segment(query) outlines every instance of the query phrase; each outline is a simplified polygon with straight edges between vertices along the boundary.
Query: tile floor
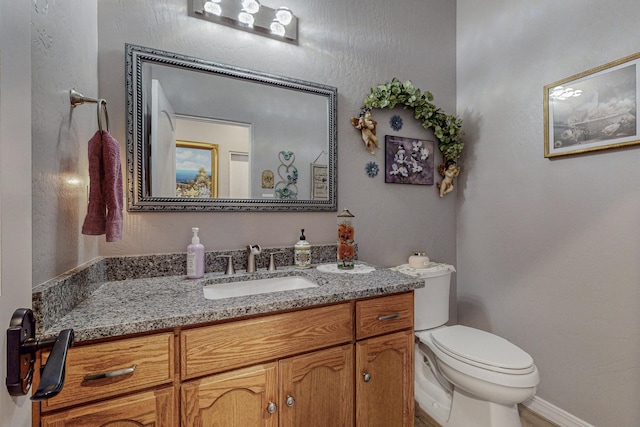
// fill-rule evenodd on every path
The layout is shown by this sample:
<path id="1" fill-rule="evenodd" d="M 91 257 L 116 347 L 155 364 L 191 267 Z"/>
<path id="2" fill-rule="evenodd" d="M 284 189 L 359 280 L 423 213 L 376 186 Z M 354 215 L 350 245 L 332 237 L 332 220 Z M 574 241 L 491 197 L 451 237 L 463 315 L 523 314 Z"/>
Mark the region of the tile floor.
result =
<path id="1" fill-rule="evenodd" d="M 558 427 L 557 425 L 539 416 L 520 404 L 519 409 L 522 427 Z M 437 423 L 418 406 L 416 401 L 415 408 L 415 427 L 442 427 Z"/>
<path id="2" fill-rule="evenodd" d="M 420 408 L 416 401 L 415 408 L 415 427 L 441 427 L 435 421 Z"/>

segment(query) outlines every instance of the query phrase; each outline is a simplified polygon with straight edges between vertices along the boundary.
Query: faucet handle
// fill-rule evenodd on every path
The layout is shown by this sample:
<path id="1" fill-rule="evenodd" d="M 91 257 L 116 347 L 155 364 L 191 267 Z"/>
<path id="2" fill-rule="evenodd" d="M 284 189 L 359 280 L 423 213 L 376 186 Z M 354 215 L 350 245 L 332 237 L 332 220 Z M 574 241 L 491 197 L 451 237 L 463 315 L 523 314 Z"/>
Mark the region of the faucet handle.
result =
<path id="1" fill-rule="evenodd" d="M 277 251 L 275 252 L 271 252 L 270 255 L 270 259 L 268 267 L 268 271 L 273 271 L 277 270 L 275 263 L 274 256 L 276 254 L 285 253 L 285 251 Z"/>
<path id="2" fill-rule="evenodd" d="M 233 263 L 233 256 L 231 255 L 220 255 L 215 258 L 227 258 L 227 264 L 226 268 L 225 275 L 234 275 L 235 271 Z"/>

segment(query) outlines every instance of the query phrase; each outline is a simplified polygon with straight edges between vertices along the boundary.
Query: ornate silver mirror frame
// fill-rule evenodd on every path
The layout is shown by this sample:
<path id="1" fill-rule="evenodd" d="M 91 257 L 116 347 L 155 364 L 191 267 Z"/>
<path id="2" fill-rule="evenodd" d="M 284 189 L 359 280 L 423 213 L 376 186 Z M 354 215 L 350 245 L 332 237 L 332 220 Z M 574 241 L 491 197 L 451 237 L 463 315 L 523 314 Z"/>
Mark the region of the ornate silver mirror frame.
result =
<path id="1" fill-rule="evenodd" d="M 125 44 L 127 116 L 127 193 L 128 211 L 337 211 L 337 135 L 336 131 L 337 89 L 329 86 L 260 72 L 155 49 Z M 311 189 L 308 199 L 280 198 L 276 197 L 258 198 L 210 198 L 158 197 L 151 195 L 150 172 L 150 93 L 149 66 L 168 67 L 175 73 L 186 72 L 199 73 L 198 77 L 206 75 L 229 79 L 234 85 L 239 81 L 270 88 L 268 92 L 275 90 L 284 97 L 300 95 L 318 97 L 322 106 L 326 100 L 326 117 L 306 117 L 306 120 L 316 120 L 323 135 L 327 135 L 326 146 L 314 147 L 314 153 L 322 151 L 326 157 L 326 186 L 320 190 L 321 198 L 315 196 L 319 193 Z M 304 171 L 304 179 L 309 179 L 311 187 L 314 178 L 306 170 L 314 170 L 313 164 L 299 164 L 300 169 Z M 304 134 L 299 137 L 285 138 L 291 148 L 307 139 Z M 287 122 L 275 125 L 285 127 Z M 277 153 L 273 162 L 279 161 Z M 192 116 L 208 116 L 199 113 Z M 253 171 L 253 175 L 258 175 L 260 171 Z M 301 154 L 304 148 L 297 147 Z M 243 96 L 254 91 L 250 89 Z"/>

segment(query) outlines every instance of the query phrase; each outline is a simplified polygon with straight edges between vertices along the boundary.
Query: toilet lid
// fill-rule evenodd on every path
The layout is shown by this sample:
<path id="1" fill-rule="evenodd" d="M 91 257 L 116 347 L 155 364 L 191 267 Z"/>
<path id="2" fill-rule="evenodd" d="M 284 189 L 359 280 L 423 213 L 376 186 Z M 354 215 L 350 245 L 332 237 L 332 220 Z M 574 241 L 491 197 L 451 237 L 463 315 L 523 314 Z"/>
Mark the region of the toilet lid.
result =
<path id="1" fill-rule="evenodd" d="M 515 373 L 527 373 L 534 367 L 532 357 L 527 353 L 515 345 L 503 338 L 484 331 L 460 325 L 456 325 L 435 330 L 431 332 L 432 342 L 442 351 L 455 358 L 486 369 Z"/>

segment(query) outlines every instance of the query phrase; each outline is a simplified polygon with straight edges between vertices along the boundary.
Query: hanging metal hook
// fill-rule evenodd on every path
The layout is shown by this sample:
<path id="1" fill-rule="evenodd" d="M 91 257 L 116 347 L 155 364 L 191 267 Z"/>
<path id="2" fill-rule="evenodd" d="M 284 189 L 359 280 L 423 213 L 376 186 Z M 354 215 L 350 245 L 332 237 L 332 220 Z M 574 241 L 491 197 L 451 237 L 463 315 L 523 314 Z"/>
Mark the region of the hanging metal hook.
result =
<path id="1" fill-rule="evenodd" d="M 100 101 L 97 99 L 86 97 L 74 89 L 70 89 L 69 94 L 71 106 L 75 108 L 78 105 L 84 104 L 85 102 L 92 103 L 97 103 Z"/>
<path id="2" fill-rule="evenodd" d="M 107 101 L 104 99 L 98 99 L 87 97 L 78 92 L 74 89 L 70 89 L 69 93 L 70 103 L 73 109 L 74 108 L 79 105 L 86 103 L 97 103 L 97 112 L 98 126 L 100 131 L 103 131 L 103 115 L 104 117 L 104 122 L 106 122 L 106 131 L 109 132 L 109 121 L 107 109 Z"/>
<path id="3" fill-rule="evenodd" d="M 106 131 L 109 132 L 109 127 L 110 129 L 107 107 L 107 101 L 104 99 L 100 99 L 98 102 L 97 112 L 98 122 L 98 126 L 100 131 L 103 131 L 103 122 L 102 118 L 104 115 L 104 122 L 106 122 Z"/>

